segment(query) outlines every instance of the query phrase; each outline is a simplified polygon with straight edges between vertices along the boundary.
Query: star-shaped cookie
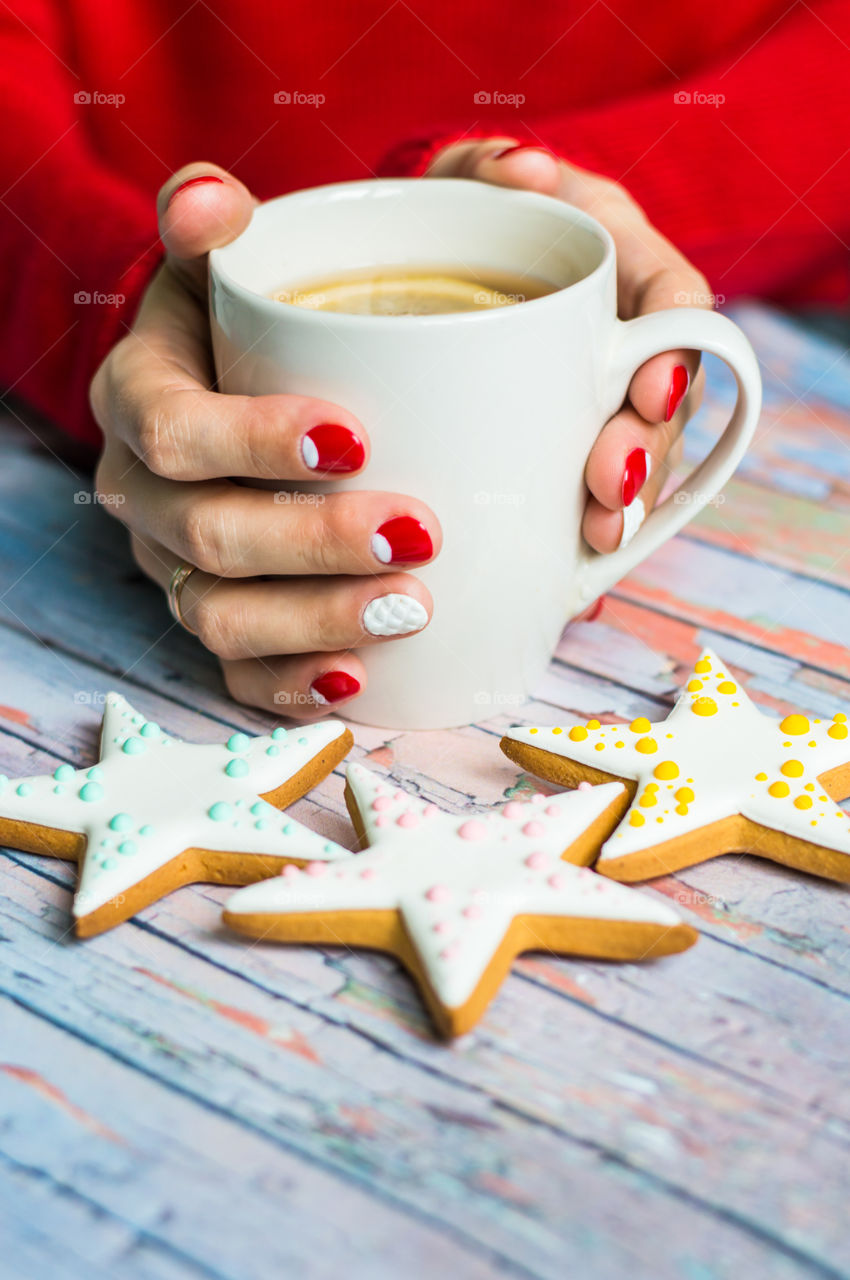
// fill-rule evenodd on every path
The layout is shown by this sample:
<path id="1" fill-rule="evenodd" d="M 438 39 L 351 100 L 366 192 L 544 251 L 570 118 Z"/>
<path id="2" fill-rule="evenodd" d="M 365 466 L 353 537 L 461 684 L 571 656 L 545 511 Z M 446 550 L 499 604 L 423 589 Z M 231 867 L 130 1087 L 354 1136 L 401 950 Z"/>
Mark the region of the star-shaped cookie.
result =
<path id="1" fill-rule="evenodd" d="M 631 805 L 615 833 L 604 842 L 595 869 L 615 879 L 632 882 L 666 874 L 726 852 L 748 852 L 833 880 L 850 881 L 850 819 L 833 801 L 850 795 L 850 741 L 846 716 L 839 712 L 830 720 L 799 712 L 778 719 L 758 710 L 712 651 L 704 651 L 666 721 L 653 723 L 642 717 L 627 725 L 602 725 L 595 719 L 582 725 L 509 729 L 501 744 L 504 752 L 525 770 L 564 786 L 621 779 L 630 787 Z"/>
<path id="2" fill-rule="evenodd" d="M 362 946 L 394 953 L 416 979 L 440 1031 L 449 1036 L 465 1033 L 478 1019 L 504 979 L 516 954 L 530 949 L 631 961 L 681 951 L 692 945 L 697 935 L 666 905 L 561 860 L 563 855 L 585 858 L 595 851 L 622 811 L 624 788 L 619 782 L 522 804 L 515 801 L 473 818 L 448 814 L 386 782 L 354 763 L 347 770 L 346 800 L 356 829 L 370 849 L 340 864 L 316 863 L 301 870 L 285 867 L 283 874 L 238 892 L 227 903 L 223 920 L 239 933 L 265 940 Z"/>
<path id="3" fill-rule="evenodd" d="M 101 729 L 99 763 L 80 770 L 63 763 L 50 775 L 11 780 L 0 775 L 0 844 L 28 852 L 76 860 L 82 864 L 73 906 L 76 932 L 82 937 L 95 935 L 124 920 L 181 885 L 196 882 L 247 884 L 277 872 L 285 863 L 351 856 L 349 852 L 279 813 L 327 775 L 351 748 L 353 735 L 336 719 L 254 738 L 234 732 L 225 744 L 193 745 L 171 737 L 132 708 L 120 694 L 109 693 Z"/>

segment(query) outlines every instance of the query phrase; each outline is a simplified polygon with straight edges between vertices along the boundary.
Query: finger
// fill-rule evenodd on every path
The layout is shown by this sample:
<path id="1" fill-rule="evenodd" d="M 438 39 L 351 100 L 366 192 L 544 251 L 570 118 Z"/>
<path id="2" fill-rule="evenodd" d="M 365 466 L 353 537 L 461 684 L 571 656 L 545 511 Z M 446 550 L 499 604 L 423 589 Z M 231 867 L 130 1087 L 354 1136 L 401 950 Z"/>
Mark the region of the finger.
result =
<path id="1" fill-rule="evenodd" d="M 510 137 L 497 137 L 484 140 L 459 143 L 445 149 L 435 157 L 428 169 L 428 176 L 449 176 L 475 179 L 498 185 L 538 191 L 547 194 L 556 194 L 561 178 L 562 162 L 542 145 L 520 143 Z"/>
<path id="2" fill-rule="evenodd" d="M 180 610 L 186 625 L 212 653 L 225 660 L 348 649 L 416 633 L 427 626 L 433 608 L 430 594 L 422 583 L 408 574 L 391 573 L 375 578 L 324 578 L 220 579 L 199 571 L 187 577 L 180 593 Z M 132 542 L 135 558 L 145 573 L 167 591 L 172 574 L 180 565 L 179 559 L 157 542 L 133 537 Z"/>
<path id="3" fill-rule="evenodd" d="M 605 507 L 592 497 L 588 501 L 583 520 L 582 530 L 585 540 L 593 550 L 606 553 L 628 545 L 642 526 L 647 516 L 653 509 L 657 500 L 681 454 L 681 437 L 674 444 L 665 462 L 665 466 L 649 478 L 631 504 L 620 510 L 613 511 Z"/>
<path id="4" fill-rule="evenodd" d="M 608 421 L 592 447 L 586 466 L 585 481 L 592 496 L 605 508 L 617 511 L 630 504 L 650 477 L 665 472 L 665 460 L 673 443 L 684 428 L 685 421 L 683 413 L 676 413 L 669 423 L 653 424 L 642 418 L 631 406 L 627 406 Z"/>
<path id="5" fill-rule="evenodd" d="M 304 722 L 316 720 L 350 702 L 362 692 L 367 683 L 366 670 L 356 655 L 348 651 L 334 654 L 303 654 L 296 657 L 280 657 L 222 662 L 222 671 L 229 693 L 237 701 Z"/>
<path id="6" fill-rule="evenodd" d="M 434 514 L 420 500 L 384 492 L 341 492 L 328 495 L 265 491 L 222 481 L 182 483 L 161 479 L 135 460 L 123 446 L 107 449 L 97 471 L 98 490 L 120 520 L 140 536 L 154 539 L 183 560 L 216 577 L 241 578 L 265 575 L 370 575 L 426 563 L 439 553 L 441 542 L 441 528 Z"/>
<path id="7" fill-rule="evenodd" d="M 212 249 L 229 243 L 246 229 L 257 201 L 240 181 L 221 167 L 208 163 L 194 163 L 184 167 L 171 176 L 158 193 L 157 202 L 160 236 L 168 255 L 169 266 L 182 281 L 199 296 L 206 297 L 206 254 Z"/>

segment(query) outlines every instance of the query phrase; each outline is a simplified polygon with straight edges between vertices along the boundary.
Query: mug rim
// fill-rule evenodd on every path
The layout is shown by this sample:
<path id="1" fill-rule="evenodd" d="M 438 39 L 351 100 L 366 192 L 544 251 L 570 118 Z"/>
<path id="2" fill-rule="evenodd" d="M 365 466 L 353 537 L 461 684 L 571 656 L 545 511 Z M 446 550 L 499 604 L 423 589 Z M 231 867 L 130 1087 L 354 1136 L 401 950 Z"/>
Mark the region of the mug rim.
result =
<path id="1" fill-rule="evenodd" d="M 209 252 L 209 274 L 239 295 L 253 307 L 273 317 L 295 312 L 303 323 L 349 327 L 376 326 L 380 333 L 400 324 L 405 329 L 476 323 L 502 323 L 531 307 L 537 308 L 558 306 L 564 296 L 574 297 L 589 289 L 611 264 L 615 255 L 614 241 L 608 230 L 591 215 L 575 206 L 542 193 L 502 187 L 462 178 L 399 178 L 363 179 L 324 184 L 284 193 L 260 204 L 258 208 L 263 210 L 283 202 L 302 201 L 306 204 L 317 199 L 330 200 L 336 195 L 354 195 L 358 187 L 364 194 L 378 186 L 388 192 L 394 187 L 399 191 L 422 185 L 475 188 L 477 192 L 499 193 L 496 198 L 543 209 L 549 213 L 555 213 L 592 234 L 603 247 L 602 257 L 594 268 L 575 282 L 557 288 L 550 294 L 526 300 L 521 307 L 499 307 L 472 311 L 416 315 L 372 315 L 316 310 L 285 302 L 247 287 L 223 266 L 230 251 L 251 233 L 252 223 L 233 241 Z"/>

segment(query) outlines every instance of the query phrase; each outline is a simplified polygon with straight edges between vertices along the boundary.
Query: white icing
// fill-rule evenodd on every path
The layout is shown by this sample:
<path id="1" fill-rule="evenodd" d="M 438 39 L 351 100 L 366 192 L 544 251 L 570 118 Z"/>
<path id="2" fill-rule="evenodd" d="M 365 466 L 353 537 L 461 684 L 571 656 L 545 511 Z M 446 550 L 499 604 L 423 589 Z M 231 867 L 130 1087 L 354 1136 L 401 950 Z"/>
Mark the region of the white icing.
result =
<path id="1" fill-rule="evenodd" d="M 850 759 L 850 736 L 830 736 L 830 729 L 841 735 L 843 724 L 804 713 L 810 729 L 803 733 L 789 733 L 781 728 L 784 719 L 763 714 L 752 702 L 713 652 L 706 650 L 699 659 L 710 663 L 710 672 L 694 671 L 687 681 L 699 680 L 702 687 L 693 691 L 683 688 L 668 718 L 636 733 L 627 725 L 610 725 L 587 729 L 587 736 L 578 742 L 570 739 L 570 727 L 510 728 L 509 739 L 639 782 L 632 806 L 601 850 L 600 862 L 645 850 L 729 816 L 741 815 L 768 828 L 850 855 L 850 819 L 825 793 L 816 778 Z M 665 780 L 655 777 L 653 772 L 662 761 L 673 761 L 679 769 L 678 778 Z M 685 813 L 677 812 L 676 790 L 688 786 L 695 794 Z M 714 715 L 698 715 L 691 708 L 701 698 L 711 698 L 718 709 Z M 656 805 L 641 806 L 647 784 L 657 784 Z M 802 763 L 803 771 L 798 778 L 781 773 L 788 761 Z M 650 737 L 658 748 L 647 755 L 637 750 L 637 743 Z M 771 795 L 769 788 L 776 783 L 788 785 L 788 796 Z M 799 808 L 794 803 L 805 796 L 812 800 L 811 807 Z M 643 825 L 631 825 L 633 812 L 643 816 Z M 718 691 L 725 684 L 734 685 L 734 692 Z"/>
<path id="2" fill-rule="evenodd" d="M 75 917 L 87 915 L 123 893 L 189 847 L 315 860 L 349 857 L 349 851 L 314 833 L 258 797 L 281 786 L 345 731 L 337 719 L 278 733 L 280 737 L 234 735 L 240 748 L 234 751 L 224 744 L 186 744 L 161 732 L 144 738 L 139 731 L 146 722 L 119 694 L 109 693 L 106 700 L 99 763 L 82 769 L 60 766 L 61 782 L 53 774 L 7 781 L 0 788 L 0 817 L 83 834 L 87 841 L 73 908 Z M 213 821 L 208 812 L 219 801 L 232 810 L 226 821 Z M 82 800 L 80 791 L 93 779 L 103 795 L 93 801 Z M 238 759 L 249 767 L 242 777 L 228 777 L 224 768 Z M 114 831 L 109 822 L 118 814 L 127 815 L 131 822 Z M 124 743 L 143 744 L 139 754 L 126 754 Z M 151 834 L 140 833 L 148 825 Z"/>
<path id="3" fill-rule="evenodd" d="M 472 995 L 515 915 L 525 914 L 646 922 L 676 926 L 679 918 L 664 904 L 564 861 L 559 857 L 623 790 L 618 782 L 552 797 L 531 805 L 514 802 L 474 817 L 444 813 L 420 799 L 395 789 L 361 766 L 351 764 L 347 774 L 371 849 L 319 874 L 291 871 L 237 892 L 226 904 L 229 913 L 282 915 L 329 911 L 398 910 L 435 993 L 446 1008 L 460 1007 Z M 478 838 L 464 838 L 462 831 L 471 829 Z"/>
<path id="4" fill-rule="evenodd" d="M 413 597 L 397 593 L 390 593 L 370 601 L 363 612 L 363 625 L 365 630 L 376 636 L 392 636 L 406 634 L 420 630 L 428 622 L 428 615 L 423 605 Z"/>

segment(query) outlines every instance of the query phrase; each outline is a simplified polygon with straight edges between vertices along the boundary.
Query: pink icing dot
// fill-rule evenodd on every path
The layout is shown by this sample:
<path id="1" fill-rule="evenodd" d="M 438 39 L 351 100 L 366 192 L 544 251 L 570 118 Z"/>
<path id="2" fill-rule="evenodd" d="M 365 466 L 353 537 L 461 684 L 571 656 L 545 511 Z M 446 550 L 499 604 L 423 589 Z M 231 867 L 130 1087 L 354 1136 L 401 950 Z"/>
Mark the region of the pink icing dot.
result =
<path id="1" fill-rule="evenodd" d="M 440 951 L 439 955 L 442 960 L 449 961 L 455 957 L 458 953 L 459 947 L 457 943 L 452 943 Z"/>
<path id="2" fill-rule="evenodd" d="M 548 885 L 554 889 L 559 889 L 563 887 L 565 882 L 563 875 L 556 873 L 548 877 L 547 881 Z"/>
<path id="3" fill-rule="evenodd" d="M 531 803 L 536 804 L 543 804 L 546 799 L 545 795 L 541 793 L 536 793 L 531 796 Z"/>
<path id="4" fill-rule="evenodd" d="M 502 810 L 502 816 L 509 819 L 515 819 L 521 817 L 523 812 L 523 805 L 516 801 L 512 800 L 505 805 Z"/>
<path id="5" fill-rule="evenodd" d="M 424 809 L 422 815 L 425 818 L 429 818 L 440 812 L 436 804 L 429 802 Z"/>
<path id="6" fill-rule="evenodd" d="M 435 903 L 444 903 L 449 901 L 451 897 L 450 890 L 444 885 L 438 884 L 430 887 L 425 894 L 426 899 Z"/>
<path id="7" fill-rule="evenodd" d="M 283 867 L 281 874 L 284 878 L 290 879 L 296 877 L 300 874 L 299 868 L 293 864 L 288 864 Z"/>
<path id="8" fill-rule="evenodd" d="M 442 934 L 448 931 L 449 925 L 447 921 L 438 921 L 433 926 L 433 933 Z"/>
<path id="9" fill-rule="evenodd" d="M 544 835 L 546 830 L 545 825 L 535 819 L 522 826 L 522 833 L 527 836 L 532 837 L 538 837 Z"/>
<path id="10" fill-rule="evenodd" d="M 483 822 L 472 819 L 461 824 L 456 833 L 463 839 L 475 841 L 486 838 L 488 831 L 487 827 Z"/>
<path id="11" fill-rule="evenodd" d="M 396 800 L 403 799 L 407 799 L 406 794 L 401 790 L 395 790 L 393 798 Z"/>
<path id="12" fill-rule="evenodd" d="M 579 782 L 577 790 L 581 791 L 587 791 L 591 789 L 591 785 L 587 780 Z"/>
<path id="13" fill-rule="evenodd" d="M 473 903 L 464 908 L 462 913 L 465 918 L 470 919 L 478 919 L 482 917 L 483 911 L 480 905 Z"/>
<path id="14" fill-rule="evenodd" d="M 389 820 L 385 814 L 381 814 L 373 820 L 376 827 L 383 827 L 387 825 Z"/>
<path id="15" fill-rule="evenodd" d="M 549 864 L 550 859 L 545 853 L 537 851 L 532 853 L 525 858 L 525 865 L 533 870 L 541 870 Z"/>
<path id="16" fill-rule="evenodd" d="M 372 809 L 376 812 L 381 812 L 392 806 L 392 799 L 387 795 L 378 795 L 372 803 Z"/>
<path id="17" fill-rule="evenodd" d="M 326 863 L 318 861 L 314 861 L 307 864 L 305 868 L 305 873 L 316 878 L 327 874 L 328 867 Z"/>
<path id="18" fill-rule="evenodd" d="M 375 877 L 376 873 L 375 869 L 371 867 L 365 867 L 360 873 L 360 877 L 363 879 L 371 879 Z"/>
<path id="19" fill-rule="evenodd" d="M 405 811 L 397 819 L 397 825 L 403 828 L 412 828 L 418 826 L 419 822 L 419 817 L 412 811 Z"/>
<path id="20" fill-rule="evenodd" d="M 560 811 L 558 807 L 554 805 L 549 805 L 545 810 L 546 815 L 552 817 L 557 817 L 560 815 Z"/>

